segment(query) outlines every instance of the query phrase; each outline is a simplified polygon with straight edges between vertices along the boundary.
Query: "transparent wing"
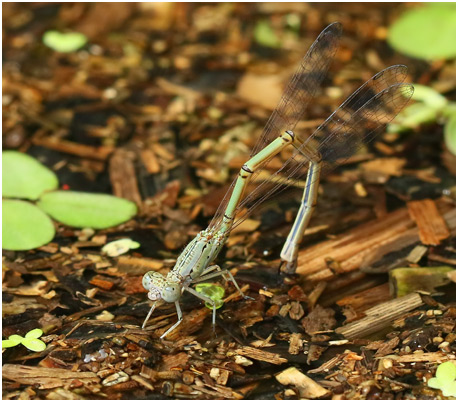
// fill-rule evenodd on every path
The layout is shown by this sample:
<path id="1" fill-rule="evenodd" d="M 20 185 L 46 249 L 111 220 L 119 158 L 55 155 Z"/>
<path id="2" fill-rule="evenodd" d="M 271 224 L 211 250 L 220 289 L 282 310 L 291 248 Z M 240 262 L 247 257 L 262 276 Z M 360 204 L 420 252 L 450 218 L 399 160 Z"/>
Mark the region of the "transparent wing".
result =
<path id="1" fill-rule="evenodd" d="M 280 135 L 284 130 L 294 130 L 296 125 L 303 117 L 308 104 L 315 95 L 326 75 L 337 48 L 342 32 L 342 26 L 338 21 L 326 27 L 320 34 L 305 55 L 295 73 L 286 87 L 279 103 L 270 117 L 261 135 L 252 150 L 251 156 L 255 155 L 268 144 Z M 210 225 L 212 227 L 216 226 L 220 221 L 231 195 L 235 182 L 234 181 L 222 201 Z M 254 174 L 252 180 L 256 179 Z"/>
<path id="2" fill-rule="evenodd" d="M 317 159 L 321 157 L 323 162 L 321 173 L 321 177 L 329 173 L 337 166 L 353 155 L 362 147 L 370 142 L 385 129 L 386 124 L 393 120 L 396 115 L 403 109 L 410 99 L 414 90 L 411 84 L 398 83 L 391 85 L 377 93 L 356 110 L 352 112 L 352 105 L 361 104 L 357 99 L 358 91 L 354 94 L 325 121 L 293 154 L 270 178 L 265 180 L 243 199 L 238 208 L 233 228 L 242 222 L 254 208 L 275 193 L 279 193 L 294 181 L 304 179 L 308 171 L 304 168 L 311 159 Z"/>
<path id="3" fill-rule="evenodd" d="M 267 122 L 263 132 L 254 146 L 250 156 L 257 154 L 258 152 L 280 135 L 283 131 L 288 130 L 293 131 L 297 123 L 304 118 L 305 111 L 309 103 L 320 87 L 322 82 L 326 76 L 330 65 L 338 47 L 342 31 L 342 25 L 336 22 L 326 27 L 320 34 L 305 55 L 298 68 L 286 87 L 278 104 Z"/>

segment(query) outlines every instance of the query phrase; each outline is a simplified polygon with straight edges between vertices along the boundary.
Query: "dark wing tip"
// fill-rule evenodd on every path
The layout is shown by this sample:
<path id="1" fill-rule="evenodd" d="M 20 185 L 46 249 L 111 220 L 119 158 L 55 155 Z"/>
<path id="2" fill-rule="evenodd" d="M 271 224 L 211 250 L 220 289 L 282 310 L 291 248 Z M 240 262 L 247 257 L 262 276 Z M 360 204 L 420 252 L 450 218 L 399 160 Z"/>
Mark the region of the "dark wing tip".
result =
<path id="1" fill-rule="evenodd" d="M 323 30 L 323 33 L 331 32 L 335 34 L 333 35 L 340 36 L 341 36 L 343 31 L 343 27 L 341 23 L 339 22 L 334 22 L 330 24 Z"/>

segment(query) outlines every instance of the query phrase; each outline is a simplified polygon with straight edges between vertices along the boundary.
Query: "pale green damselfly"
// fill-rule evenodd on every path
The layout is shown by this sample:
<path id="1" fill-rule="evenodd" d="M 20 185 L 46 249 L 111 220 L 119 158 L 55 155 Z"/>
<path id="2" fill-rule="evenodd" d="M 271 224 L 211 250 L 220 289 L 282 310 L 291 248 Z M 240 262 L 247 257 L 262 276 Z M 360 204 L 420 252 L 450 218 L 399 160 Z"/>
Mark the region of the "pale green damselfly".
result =
<path id="1" fill-rule="evenodd" d="M 413 92 L 412 85 L 403 83 L 407 74 L 407 67 L 400 65 L 392 66 L 376 74 L 356 91 L 322 124 L 308 137 L 295 130 L 296 125 L 303 117 L 307 105 L 316 93 L 325 77 L 338 45 L 342 30 L 341 23 L 333 23 L 324 29 L 310 48 L 286 88 L 277 107 L 272 114 L 253 150 L 250 158 L 242 167 L 238 176 L 225 196 L 208 228 L 200 232 L 187 246 L 178 258 L 174 267 L 165 277 L 158 272 L 150 271 L 143 276 L 143 285 L 148 292 L 148 298 L 154 302 L 143 324 L 143 329 L 160 299 L 175 305 L 179 320 L 160 337 L 163 338 L 178 326 L 184 317 L 178 301 L 185 290 L 213 306 L 212 320 L 214 329 L 216 317 L 216 306 L 214 301 L 193 289 L 190 285 L 220 276 L 232 282 L 242 297 L 246 298 L 231 273 L 215 265 L 211 265 L 221 250 L 232 229 L 245 219 L 252 210 L 272 194 L 281 191 L 294 180 L 306 176 L 304 191 L 299 211 L 280 255 L 286 266 L 286 271 L 294 272 L 300 243 L 313 211 L 317 198 L 319 178 L 352 155 L 360 148 L 377 136 L 408 102 Z M 271 160 L 285 148 L 294 146 L 292 154 L 274 174 L 245 196 L 247 186 Z"/>

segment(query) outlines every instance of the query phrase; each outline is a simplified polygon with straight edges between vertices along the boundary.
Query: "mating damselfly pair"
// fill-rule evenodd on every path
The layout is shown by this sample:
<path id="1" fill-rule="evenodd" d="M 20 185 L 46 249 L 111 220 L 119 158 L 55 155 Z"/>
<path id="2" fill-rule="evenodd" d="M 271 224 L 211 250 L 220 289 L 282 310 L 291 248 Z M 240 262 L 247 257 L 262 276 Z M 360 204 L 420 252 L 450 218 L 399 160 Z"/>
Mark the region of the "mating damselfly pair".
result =
<path id="1" fill-rule="evenodd" d="M 154 302 L 143 324 L 144 328 L 159 300 L 175 304 L 179 320 L 160 337 L 163 338 L 179 325 L 183 318 L 179 302 L 182 292 L 187 291 L 213 306 L 213 327 L 216 319 L 216 302 L 192 289 L 191 285 L 220 276 L 233 283 L 241 296 L 245 297 L 230 272 L 212 264 L 220 252 L 232 229 L 242 222 L 253 209 L 273 194 L 283 190 L 295 180 L 305 177 L 305 186 L 300 208 L 280 255 L 286 266 L 287 271 L 294 272 L 300 243 L 315 206 L 318 190 L 319 178 L 347 159 L 382 132 L 387 124 L 402 110 L 413 94 L 413 86 L 404 82 L 408 69 L 402 65 L 391 66 L 375 75 L 357 90 L 322 124 L 309 137 L 294 129 L 304 115 L 305 109 L 318 90 L 327 73 L 330 64 L 337 49 L 342 30 L 341 23 L 333 23 L 324 29 L 303 58 L 299 67 L 288 84 L 276 108 L 269 119 L 248 160 L 243 166 L 226 194 L 208 228 L 200 232 L 186 247 L 178 258 L 174 268 L 165 276 L 152 270 L 143 276 L 143 285 L 148 292 L 148 298 Z M 287 147 L 292 148 L 292 154 L 279 169 L 246 195 L 247 184 L 253 181 L 272 159 Z"/>

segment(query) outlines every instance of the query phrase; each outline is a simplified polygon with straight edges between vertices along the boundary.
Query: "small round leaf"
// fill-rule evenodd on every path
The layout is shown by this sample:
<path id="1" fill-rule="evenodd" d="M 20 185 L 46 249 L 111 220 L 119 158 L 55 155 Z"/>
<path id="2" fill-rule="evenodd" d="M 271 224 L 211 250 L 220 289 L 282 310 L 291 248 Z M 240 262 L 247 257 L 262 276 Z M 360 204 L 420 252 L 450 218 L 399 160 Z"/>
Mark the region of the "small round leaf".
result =
<path id="1" fill-rule="evenodd" d="M 56 175 L 49 169 L 32 157 L 24 153 L 13 151 L 6 151 L 2 153 L 2 178 L 3 182 L 2 189 L 2 193 L 3 197 L 25 198 L 26 199 L 36 200 L 40 195 L 46 191 L 58 188 L 58 180 Z"/>
<path id="2" fill-rule="evenodd" d="M 58 52 L 73 52 L 83 47 L 87 43 L 87 39 L 85 35 L 81 33 L 77 32 L 73 32 L 63 33 L 56 31 L 52 30 L 44 33 L 43 38 L 43 43 L 50 48 Z"/>
<path id="3" fill-rule="evenodd" d="M 34 205 L 26 201 L 14 200 L 2 200 L 2 248 L 9 250 L 27 250 L 39 247 L 48 243 L 52 240 L 55 234 L 54 226 L 50 218 L 42 211 Z"/>
<path id="4" fill-rule="evenodd" d="M 412 57 L 428 60 L 450 59 L 455 57 L 456 53 L 456 7 L 455 3 L 430 3 L 423 6 L 417 7 L 405 12 L 389 29 L 388 37 L 388 41 L 391 46 L 398 51 Z"/>
<path id="5" fill-rule="evenodd" d="M 456 376 L 456 367 L 454 363 L 450 361 L 442 363 L 438 366 L 436 373 L 436 377 L 442 381 L 447 382 L 449 382 L 455 380 Z"/>
<path id="6" fill-rule="evenodd" d="M 265 21 L 260 21 L 256 23 L 254 30 L 254 38 L 256 42 L 263 46 L 277 48 L 281 46 L 281 42 L 272 28 L 269 23 L 270 22 L 263 20 Z"/>
<path id="7" fill-rule="evenodd" d="M 28 349 L 32 351 L 37 352 L 43 351 L 46 349 L 46 345 L 42 340 L 38 339 L 24 339 L 22 342 L 23 345 Z"/>
<path id="8" fill-rule="evenodd" d="M 8 348 L 16 346 L 21 343 L 21 342 L 23 338 L 21 336 L 21 339 L 17 339 L 15 338 L 11 339 L 11 337 L 7 340 L 2 340 L 2 348 Z"/>
<path id="9" fill-rule="evenodd" d="M 196 286 L 196 291 L 201 294 L 205 296 L 210 298 L 216 305 L 216 309 L 219 309 L 224 303 L 222 299 L 224 295 L 225 291 L 223 287 L 209 283 L 202 283 L 197 285 Z M 207 308 L 211 309 L 214 307 L 210 303 L 206 302 L 205 305 Z"/>
<path id="10" fill-rule="evenodd" d="M 55 219 L 69 226 L 81 228 L 85 228 L 102 229 L 112 227 L 131 219 L 137 213 L 137 208 L 135 204 L 127 200 L 109 195 L 67 191 L 56 191 L 43 194 L 37 205 L 45 211 Z"/>
<path id="11" fill-rule="evenodd" d="M 29 331 L 25 336 L 25 338 L 30 339 L 37 339 L 43 335 L 43 331 L 41 329 L 37 328 L 36 329 Z"/>

